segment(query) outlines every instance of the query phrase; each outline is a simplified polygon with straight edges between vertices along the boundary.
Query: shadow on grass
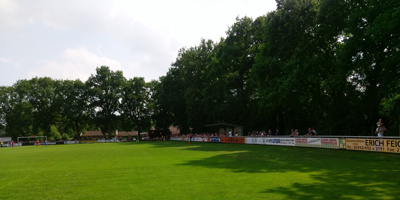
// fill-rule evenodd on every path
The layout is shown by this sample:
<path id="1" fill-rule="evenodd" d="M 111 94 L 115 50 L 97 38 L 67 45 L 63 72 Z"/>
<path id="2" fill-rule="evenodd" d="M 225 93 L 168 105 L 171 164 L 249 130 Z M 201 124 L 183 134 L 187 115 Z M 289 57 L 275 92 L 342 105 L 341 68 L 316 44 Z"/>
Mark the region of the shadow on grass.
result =
<path id="1" fill-rule="evenodd" d="M 396 154 L 352 151 L 279 146 L 248 145 L 240 144 L 223 144 L 201 143 L 175 142 L 155 142 L 133 143 L 136 145 L 149 144 L 156 148 L 170 148 L 175 147 L 187 151 L 212 151 L 216 152 L 221 151 L 221 154 L 207 158 L 198 160 L 191 160 L 181 165 L 188 166 L 199 166 L 207 168 L 226 169 L 236 173 L 281 173 L 298 172 L 299 176 L 302 174 L 313 180 L 312 183 L 302 182 L 300 177 L 293 177 L 294 181 L 288 180 L 288 186 L 280 187 L 273 187 L 260 192 L 267 193 L 274 193 L 283 195 L 290 199 L 400 199 L 400 155 Z M 266 183 L 268 186 L 272 183 Z"/>

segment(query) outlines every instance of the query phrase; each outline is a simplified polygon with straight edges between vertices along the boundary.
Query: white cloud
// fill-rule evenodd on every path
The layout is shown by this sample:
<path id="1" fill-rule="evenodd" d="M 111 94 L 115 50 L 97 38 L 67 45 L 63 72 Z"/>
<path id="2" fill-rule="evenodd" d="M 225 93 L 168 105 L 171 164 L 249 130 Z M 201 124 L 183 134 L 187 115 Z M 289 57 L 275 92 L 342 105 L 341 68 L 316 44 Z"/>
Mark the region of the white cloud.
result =
<path id="1" fill-rule="evenodd" d="M 89 78 L 90 75 L 95 73 L 95 68 L 104 65 L 108 66 L 112 71 L 121 70 L 121 64 L 117 61 L 113 59 L 93 53 L 83 47 L 72 49 L 67 49 L 60 54 L 61 61 L 57 61 L 39 60 L 40 67 L 32 71 L 28 72 L 28 77 L 45 76 L 51 77 L 57 79 L 69 79 L 73 80 L 78 79 L 85 81 Z"/>
<path id="2" fill-rule="evenodd" d="M 3 57 L 0 57 L 0 62 L 5 63 L 3 64 L 8 64 L 12 62 L 8 59 Z"/>
<path id="3" fill-rule="evenodd" d="M 0 0 L 0 22 L 2 26 L 18 26 L 22 25 L 20 21 L 17 19 L 16 14 L 19 13 L 20 9 L 19 4 L 18 6 L 17 2 L 9 0 Z"/>
<path id="4" fill-rule="evenodd" d="M 13 62 L 13 61 L 7 58 L 1 57 L 0 58 L 0 63 L 1 63 L 8 66 L 9 67 L 11 67 L 15 69 L 19 69 L 21 64 L 17 62 Z"/>
<path id="5" fill-rule="evenodd" d="M 28 78 L 36 76 L 47 76 L 59 79 L 77 79 L 86 80 L 91 74 L 95 73 L 95 68 L 102 65 L 107 65 L 113 70 L 122 70 L 125 77 L 142 76 L 149 81 L 165 74 L 175 60 L 180 48 L 198 45 L 201 39 L 211 39 L 217 42 L 234 22 L 236 17 L 250 16 L 254 19 L 259 16 L 263 15 L 275 8 L 275 0 L 172 0 L 168 1 L 158 0 L 71 0 L 67 1 L 53 0 L 37 0 L 33 1 L 17 0 L 0 0 L 0 52 L 2 72 L 14 73 L 13 76 L 0 75 L 0 79 L 4 80 L 10 77 Z M 20 65 L 23 73 L 8 69 Z M 9 85 L 17 80 L 7 80 Z"/>

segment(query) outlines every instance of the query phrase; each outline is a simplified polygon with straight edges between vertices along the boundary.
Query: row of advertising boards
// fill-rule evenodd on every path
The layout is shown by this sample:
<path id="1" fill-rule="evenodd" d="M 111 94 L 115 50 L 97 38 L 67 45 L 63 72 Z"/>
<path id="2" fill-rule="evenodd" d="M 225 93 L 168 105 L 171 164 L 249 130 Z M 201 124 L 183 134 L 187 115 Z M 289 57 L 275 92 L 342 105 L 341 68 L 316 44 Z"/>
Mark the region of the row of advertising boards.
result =
<path id="1" fill-rule="evenodd" d="M 365 151 L 385 152 L 396 153 L 400 153 L 400 139 L 379 139 L 357 138 L 317 138 L 313 137 L 307 138 L 302 137 L 300 138 L 295 138 L 281 137 L 283 138 L 275 137 L 193 137 L 191 141 L 195 142 L 228 143 L 248 144 L 269 145 L 294 146 L 305 147 L 323 148 L 338 149 L 343 149 Z M 172 137 L 171 140 L 176 141 L 188 141 L 191 139 L 188 137 Z"/>

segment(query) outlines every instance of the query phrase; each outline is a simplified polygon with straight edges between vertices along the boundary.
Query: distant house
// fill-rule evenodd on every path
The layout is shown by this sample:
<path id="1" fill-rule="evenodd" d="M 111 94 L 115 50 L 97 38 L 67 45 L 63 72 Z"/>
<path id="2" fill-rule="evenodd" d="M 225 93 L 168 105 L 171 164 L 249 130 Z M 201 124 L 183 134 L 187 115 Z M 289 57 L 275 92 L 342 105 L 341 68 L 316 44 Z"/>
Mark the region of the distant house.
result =
<path id="1" fill-rule="evenodd" d="M 118 131 L 117 129 L 116 134 L 117 138 L 121 141 L 132 141 L 132 139 L 137 137 L 138 133 L 138 131 Z"/>
<path id="2" fill-rule="evenodd" d="M 120 140 L 124 140 L 131 141 L 133 137 L 137 137 L 137 131 L 119 131 L 117 130 L 116 132 L 112 134 L 112 137 L 115 137 L 119 139 Z M 81 133 L 79 137 L 83 140 L 97 140 L 103 138 L 104 138 L 104 136 L 101 131 L 86 131 L 85 133 Z"/>
<path id="3" fill-rule="evenodd" d="M 86 131 L 85 133 L 81 133 L 80 135 L 80 139 L 87 140 L 95 140 L 100 139 L 105 137 L 102 133 L 101 131 Z M 115 133 L 114 134 L 113 132 L 112 137 L 115 137 Z"/>
<path id="4" fill-rule="evenodd" d="M 149 130 L 148 135 L 149 133 L 150 140 L 161 140 L 163 138 L 170 139 L 168 138 L 172 136 L 170 135 L 179 135 L 180 133 L 180 132 L 179 128 L 174 126 L 170 126 L 169 128 L 169 132 L 165 130 L 155 130 L 155 128 L 153 127 Z"/>
<path id="5" fill-rule="evenodd" d="M 104 137 L 101 131 L 86 131 L 85 133 L 81 133 L 80 135 L 80 139 L 87 140 L 89 140 L 100 139 Z"/>
<path id="6" fill-rule="evenodd" d="M 112 134 L 112 137 L 116 137 L 117 138 L 121 141 L 132 141 L 133 138 L 137 138 L 138 132 L 139 131 L 119 131 L 117 130 L 116 132 Z M 85 133 L 81 133 L 80 135 L 80 139 L 83 140 L 97 140 L 103 138 L 104 138 L 104 136 L 101 131 L 86 131 Z M 173 126 L 170 126 L 169 129 L 171 132 L 171 134 L 175 135 L 180 134 L 180 132 L 178 128 Z M 149 136 L 150 135 L 146 132 L 142 133 L 141 132 L 141 137 L 148 138 Z M 152 127 L 149 131 L 154 130 L 154 127 Z"/>

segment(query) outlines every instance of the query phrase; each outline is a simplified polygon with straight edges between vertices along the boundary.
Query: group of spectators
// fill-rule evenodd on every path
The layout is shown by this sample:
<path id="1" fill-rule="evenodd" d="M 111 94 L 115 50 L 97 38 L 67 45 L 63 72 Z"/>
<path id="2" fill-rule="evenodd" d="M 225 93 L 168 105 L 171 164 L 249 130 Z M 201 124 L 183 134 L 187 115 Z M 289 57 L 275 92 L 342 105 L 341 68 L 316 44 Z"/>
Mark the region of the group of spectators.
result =
<path id="1" fill-rule="evenodd" d="M 269 136 L 273 136 L 280 135 L 279 129 L 276 129 L 274 133 L 270 128 L 268 131 L 269 132 L 263 131 L 253 131 L 248 133 L 248 136 L 258 137 Z M 312 127 L 308 129 L 308 132 L 303 136 L 313 136 L 317 135 L 317 133 L 314 127 Z M 300 135 L 298 129 L 291 129 L 291 131 L 289 135 L 291 137 L 295 137 Z"/>
<path id="2" fill-rule="evenodd" d="M 227 137 L 238 136 L 236 132 L 233 135 L 231 131 L 227 132 L 213 133 L 206 133 L 196 134 L 198 133 L 192 134 L 184 134 L 174 135 L 171 137 L 223 137 Z M 274 133 L 270 128 L 268 132 L 264 131 L 256 131 L 248 132 L 247 136 L 258 137 L 271 136 L 275 136 L 280 135 L 279 129 L 276 129 Z M 386 128 L 383 124 L 381 118 L 377 123 L 377 127 L 376 132 L 379 137 L 382 137 L 387 129 Z M 304 136 L 315 136 L 318 134 L 317 133 L 314 127 L 310 127 L 305 135 L 301 135 Z M 291 131 L 289 135 L 290 137 L 294 137 L 301 136 L 298 129 L 291 129 Z"/>
<path id="3" fill-rule="evenodd" d="M 233 135 L 231 131 L 228 132 L 204 133 L 197 134 L 199 133 L 185 134 L 180 134 L 172 135 L 172 137 L 220 137 L 227 137 L 238 136 L 236 132 Z M 280 135 L 279 129 L 277 129 L 273 132 L 270 128 L 268 132 L 264 131 L 256 131 L 248 132 L 248 136 L 255 137 L 262 137 L 275 136 Z M 303 136 L 313 136 L 317 135 L 317 133 L 314 127 L 308 128 L 308 132 Z M 291 137 L 295 137 L 300 135 L 298 129 L 292 129 L 289 135 Z"/>
<path id="4" fill-rule="evenodd" d="M 317 133 L 314 127 L 312 127 L 308 129 L 308 132 L 303 136 L 313 136 L 317 135 Z M 299 136 L 299 132 L 298 129 L 292 129 L 291 132 L 292 133 L 288 136 L 293 137 Z"/>
<path id="5" fill-rule="evenodd" d="M 199 133 L 186 134 L 182 134 L 172 135 L 172 137 L 191 137 L 189 136 L 196 137 L 227 137 L 238 136 L 237 133 L 234 133 L 235 135 L 230 131 L 228 132 L 221 132 L 217 133 L 219 132 L 211 133 L 203 133 L 197 134 Z"/>
<path id="6" fill-rule="evenodd" d="M 276 135 L 280 135 L 279 130 L 280 129 L 276 129 L 274 133 L 270 128 L 268 131 L 269 132 L 263 131 L 256 131 L 248 132 L 248 136 L 256 137 L 271 136 Z"/>

